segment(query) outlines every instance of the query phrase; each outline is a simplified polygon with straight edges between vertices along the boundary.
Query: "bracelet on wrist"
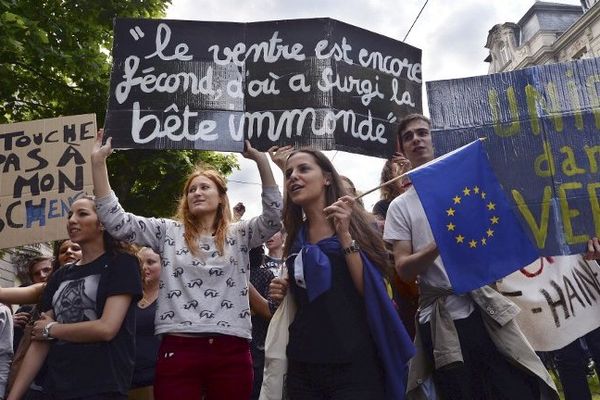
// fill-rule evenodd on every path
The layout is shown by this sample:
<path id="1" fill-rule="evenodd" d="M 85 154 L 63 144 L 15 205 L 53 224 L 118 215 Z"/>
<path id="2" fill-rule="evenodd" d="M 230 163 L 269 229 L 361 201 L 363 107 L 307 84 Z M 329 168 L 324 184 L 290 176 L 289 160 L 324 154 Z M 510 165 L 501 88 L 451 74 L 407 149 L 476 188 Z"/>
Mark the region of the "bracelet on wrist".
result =
<path id="1" fill-rule="evenodd" d="M 343 251 L 345 255 L 349 255 L 354 253 L 358 253 L 360 251 L 360 247 L 357 241 L 353 239 L 351 242 L 350 246 L 344 248 Z"/>
<path id="2" fill-rule="evenodd" d="M 55 339 L 51 334 L 51 328 L 58 323 L 57 321 L 53 321 L 49 323 L 43 328 L 42 333 L 43 338 L 47 340 L 51 340 Z"/>

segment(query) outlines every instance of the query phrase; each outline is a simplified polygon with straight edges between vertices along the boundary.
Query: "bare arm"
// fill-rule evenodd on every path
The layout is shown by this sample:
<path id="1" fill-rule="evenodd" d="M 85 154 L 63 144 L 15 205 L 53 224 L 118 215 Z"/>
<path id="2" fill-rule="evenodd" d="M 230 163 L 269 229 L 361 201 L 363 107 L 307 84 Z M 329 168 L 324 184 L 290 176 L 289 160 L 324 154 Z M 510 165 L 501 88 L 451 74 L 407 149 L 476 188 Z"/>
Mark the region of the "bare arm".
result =
<path id="1" fill-rule="evenodd" d="M 20 400 L 27 390 L 43 364 L 47 356 L 50 347 L 50 343 L 46 341 L 32 341 L 28 349 L 13 385 L 6 400 Z"/>
<path id="2" fill-rule="evenodd" d="M 96 141 L 92 150 L 91 157 L 92 177 L 94 188 L 94 193 L 96 197 L 101 198 L 109 195 L 111 191 L 106 164 L 106 158 L 112 153 L 111 138 L 107 140 L 106 144 L 102 144 L 104 132 L 101 128 L 97 134 Z"/>
<path id="3" fill-rule="evenodd" d="M 55 338 L 70 342 L 79 343 L 83 343 L 105 341 L 109 341 L 113 339 L 119 331 L 132 300 L 132 295 L 128 294 L 112 295 L 107 298 L 103 311 L 102 317 L 98 320 L 73 323 L 68 323 L 64 324 L 60 323 L 53 325 L 50 330 L 51 336 Z M 36 339 L 42 339 L 42 329 L 53 320 L 49 315 L 44 314 L 41 319 L 35 323 L 32 333 Z"/>
<path id="4" fill-rule="evenodd" d="M 44 283 L 38 283 L 25 287 L 16 287 L 0 288 L 0 302 L 4 303 L 15 304 L 33 304 L 38 302 L 41 297 L 46 284 Z"/>
<path id="5" fill-rule="evenodd" d="M 274 178 L 268 159 L 265 153 L 259 151 L 253 148 L 248 140 L 246 140 L 246 146 L 244 151 L 242 154 L 244 157 L 252 160 L 256 162 L 263 187 L 276 187 L 277 185 Z"/>
<path id="6" fill-rule="evenodd" d="M 111 196 L 112 192 L 109 181 L 106 163 L 106 158 L 112 153 L 111 138 L 107 139 L 106 144 L 102 145 L 103 135 L 102 129 L 97 132 L 96 140 L 91 155 L 91 164 L 97 213 L 100 220 L 109 233 L 116 239 L 123 240 L 133 243 L 150 247 L 159 253 L 164 241 L 164 237 L 167 222 L 163 219 L 144 217 L 125 212 L 115 197 Z"/>
<path id="7" fill-rule="evenodd" d="M 250 307 L 253 314 L 258 315 L 268 320 L 270 320 L 272 316 L 267 299 L 266 300 L 251 283 L 249 286 L 249 295 Z"/>
<path id="8" fill-rule="evenodd" d="M 435 259 L 440 255 L 436 244 L 433 242 L 426 246 L 418 252 L 413 253 L 412 242 L 410 241 L 401 240 L 399 241 L 394 241 L 393 246 L 395 268 L 400 278 L 406 282 L 414 282 L 417 276 L 424 272 L 428 266 L 432 264 Z"/>
<path id="9" fill-rule="evenodd" d="M 351 253 L 345 254 L 345 258 L 347 266 L 354 284 L 361 297 L 364 293 L 364 272 L 363 270 L 364 266 L 359 252 L 355 252 Z M 338 237 L 340 244 L 343 249 L 347 248 L 351 246 L 352 238 L 349 233 L 347 235 L 341 236 L 338 235 Z"/>
<path id="10" fill-rule="evenodd" d="M 324 214 L 333 224 L 334 228 L 342 249 L 345 249 L 351 246 L 353 239 L 349 231 L 351 215 L 354 207 L 355 199 L 351 196 L 343 196 L 334 203 L 324 209 Z M 345 254 L 346 264 L 354 284 L 358 292 L 363 296 L 364 290 L 364 274 L 363 270 L 364 266 L 359 252 L 353 252 Z"/>
<path id="11" fill-rule="evenodd" d="M 261 177 L 263 190 L 262 196 L 262 211 L 261 215 L 242 222 L 245 223 L 242 228 L 249 233 L 251 229 L 254 234 L 247 234 L 248 240 L 247 244 L 249 248 L 257 247 L 263 242 L 264 238 L 268 238 L 274 235 L 281 227 L 281 211 L 283 204 L 281 194 L 275 181 L 266 155 L 253 148 L 250 143 L 246 140 L 246 147 L 243 155 L 247 158 L 255 161 Z"/>

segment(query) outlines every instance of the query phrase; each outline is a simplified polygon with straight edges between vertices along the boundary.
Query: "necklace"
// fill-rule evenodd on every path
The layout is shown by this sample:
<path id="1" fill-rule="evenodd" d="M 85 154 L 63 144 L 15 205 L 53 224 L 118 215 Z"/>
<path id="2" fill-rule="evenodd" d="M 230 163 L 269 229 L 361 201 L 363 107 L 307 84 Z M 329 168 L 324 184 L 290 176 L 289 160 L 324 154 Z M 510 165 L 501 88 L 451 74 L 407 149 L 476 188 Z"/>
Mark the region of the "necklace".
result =
<path id="1" fill-rule="evenodd" d="M 147 297 L 145 292 L 141 300 L 139 300 L 138 305 L 141 308 L 146 308 L 156 300 L 158 296 L 158 292 L 156 292 Z"/>

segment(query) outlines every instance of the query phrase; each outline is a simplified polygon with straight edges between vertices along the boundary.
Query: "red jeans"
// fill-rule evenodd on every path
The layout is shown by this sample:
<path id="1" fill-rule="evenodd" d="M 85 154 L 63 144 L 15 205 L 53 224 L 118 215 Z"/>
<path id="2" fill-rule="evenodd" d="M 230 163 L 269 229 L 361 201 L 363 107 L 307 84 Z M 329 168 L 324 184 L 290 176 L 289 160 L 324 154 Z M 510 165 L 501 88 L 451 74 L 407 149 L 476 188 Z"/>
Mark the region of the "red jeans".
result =
<path id="1" fill-rule="evenodd" d="M 248 340 L 231 336 L 197 337 L 185 337 L 166 335 L 161 342 L 156 368 L 154 390 L 155 400 L 220 400 L 247 400 L 251 395 L 253 377 L 252 364 Z"/>

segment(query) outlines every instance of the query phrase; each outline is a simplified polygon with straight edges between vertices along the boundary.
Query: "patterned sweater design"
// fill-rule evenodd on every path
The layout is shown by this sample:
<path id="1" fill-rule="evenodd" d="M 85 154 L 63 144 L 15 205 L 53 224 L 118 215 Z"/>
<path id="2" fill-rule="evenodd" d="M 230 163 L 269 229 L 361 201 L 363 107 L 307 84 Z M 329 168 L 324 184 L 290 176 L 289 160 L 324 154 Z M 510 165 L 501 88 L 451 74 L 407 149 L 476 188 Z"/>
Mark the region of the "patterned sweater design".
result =
<path id="1" fill-rule="evenodd" d="M 195 258 L 185 243 L 183 224 L 170 219 L 141 217 L 124 211 L 114 193 L 96 200 L 97 211 L 103 225 L 114 238 L 150 247 L 161 256 L 162 264 L 157 312 L 155 318 L 155 333 L 218 333 L 251 339 L 251 323 L 248 292 L 249 274 L 249 249 L 258 246 L 281 229 L 282 197 L 277 187 L 264 187 L 262 195 L 263 212 L 260 216 L 230 224 L 223 254 L 218 253 L 213 236 L 203 236 L 198 239 L 199 253 Z"/>

